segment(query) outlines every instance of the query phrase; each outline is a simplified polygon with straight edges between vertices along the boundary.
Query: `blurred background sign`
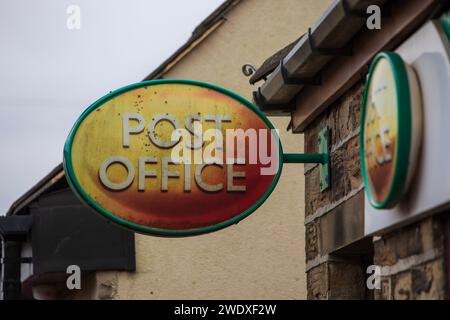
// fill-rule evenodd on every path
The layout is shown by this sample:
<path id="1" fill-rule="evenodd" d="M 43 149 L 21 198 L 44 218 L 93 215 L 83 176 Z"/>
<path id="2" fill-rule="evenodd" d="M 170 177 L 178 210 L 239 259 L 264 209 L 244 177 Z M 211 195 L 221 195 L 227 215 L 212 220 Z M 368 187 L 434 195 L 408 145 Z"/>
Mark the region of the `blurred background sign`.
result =
<path id="1" fill-rule="evenodd" d="M 415 148 L 419 151 L 418 160 L 414 174 L 410 176 L 410 187 L 401 197 L 397 197 L 397 203 L 391 208 L 375 208 L 370 201 L 370 197 L 366 197 L 365 204 L 365 234 L 369 235 L 377 232 L 390 230 L 412 221 L 417 218 L 450 207 L 450 149 L 448 145 L 450 138 L 450 110 L 447 105 L 450 100 L 449 80 L 450 74 L 449 51 L 450 46 L 447 36 L 439 22 L 435 20 L 425 24 L 395 51 L 414 71 L 417 76 L 420 86 L 422 105 L 422 114 L 423 132 L 420 140 L 414 137 L 419 131 L 412 130 L 411 151 Z M 412 158 L 401 159 L 401 165 L 411 165 Z M 399 157 L 405 157 L 400 152 Z M 366 195 L 368 190 L 366 184 Z"/>

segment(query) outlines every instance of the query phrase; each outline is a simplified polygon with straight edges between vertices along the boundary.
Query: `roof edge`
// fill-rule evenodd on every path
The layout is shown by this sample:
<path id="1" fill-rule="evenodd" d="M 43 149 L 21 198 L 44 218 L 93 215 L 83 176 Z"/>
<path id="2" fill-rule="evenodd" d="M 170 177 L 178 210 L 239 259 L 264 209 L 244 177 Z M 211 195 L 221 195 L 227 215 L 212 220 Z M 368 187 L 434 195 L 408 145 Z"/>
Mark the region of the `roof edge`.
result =
<path id="1" fill-rule="evenodd" d="M 32 187 L 24 194 L 15 201 L 12 204 L 6 214 L 6 216 L 14 215 L 22 209 L 28 204 L 63 178 L 64 178 L 64 171 L 62 163 L 60 163 L 48 174 Z"/>
<path id="2" fill-rule="evenodd" d="M 381 7 L 390 0 L 337 0 L 332 3 L 314 25 L 308 29 L 306 36 L 300 38 L 296 44 L 268 77 L 265 83 L 254 92 L 254 102 L 269 116 L 288 115 L 287 106 L 292 106 L 292 101 L 299 92 L 307 85 L 321 85 L 320 72 L 326 64 L 330 62 L 334 57 L 351 54 L 351 48 L 350 44 L 352 39 L 365 23 L 367 16 L 366 9 L 368 5 L 376 4 Z M 331 48 L 329 42 L 333 44 Z"/>
<path id="3" fill-rule="evenodd" d="M 172 62 L 178 62 L 176 58 L 182 57 L 204 40 L 209 34 L 211 29 L 215 30 L 221 20 L 224 20 L 224 15 L 227 13 L 243 0 L 226 0 L 215 10 L 200 23 L 194 30 L 190 38 L 185 43 L 163 62 L 153 71 L 143 79 L 143 81 L 161 78 L 165 73 L 171 69 L 167 69 L 168 66 L 174 67 L 173 66 Z"/>

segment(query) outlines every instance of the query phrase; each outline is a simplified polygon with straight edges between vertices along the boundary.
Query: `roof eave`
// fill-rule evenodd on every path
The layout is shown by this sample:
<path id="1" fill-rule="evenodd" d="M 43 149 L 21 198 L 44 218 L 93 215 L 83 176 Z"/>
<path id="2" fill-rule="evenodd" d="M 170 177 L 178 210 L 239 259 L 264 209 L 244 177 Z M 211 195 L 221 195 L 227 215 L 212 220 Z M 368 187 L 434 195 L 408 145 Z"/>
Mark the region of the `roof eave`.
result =
<path id="1" fill-rule="evenodd" d="M 270 75 L 267 80 L 254 94 L 254 101 L 266 114 L 274 116 L 281 115 L 286 115 L 293 110 L 295 96 L 307 85 L 321 85 L 320 70 L 336 56 L 343 55 L 351 55 L 351 40 L 366 22 L 367 16 L 365 9 L 369 5 L 384 5 L 388 0 L 341 0 L 334 2 L 325 12 L 312 28 L 309 28 L 307 35 L 301 38 L 288 54 L 281 61 L 279 65 Z"/>

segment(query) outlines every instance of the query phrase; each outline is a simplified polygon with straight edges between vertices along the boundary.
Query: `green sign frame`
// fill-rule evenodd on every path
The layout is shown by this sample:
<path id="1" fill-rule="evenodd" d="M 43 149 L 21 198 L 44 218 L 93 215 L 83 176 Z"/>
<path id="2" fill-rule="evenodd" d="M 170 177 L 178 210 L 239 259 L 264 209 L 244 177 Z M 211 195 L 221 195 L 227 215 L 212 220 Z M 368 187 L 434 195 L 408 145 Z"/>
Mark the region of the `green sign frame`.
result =
<path id="1" fill-rule="evenodd" d="M 145 81 L 129 85 L 116 90 L 106 95 L 95 102 L 83 112 L 74 125 L 68 137 L 64 146 L 64 150 L 63 165 L 67 180 L 71 188 L 81 201 L 105 218 L 122 226 L 140 233 L 158 236 L 176 237 L 197 235 L 216 231 L 237 223 L 248 216 L 261 206 L 273 191 L 277 184 L 282 173 L 283 161 L 283 152 L 281 143 L 279 143 L 279 166 L 278 171 L 271 184 L 263 196 L 249 208 L 243 212 L 226 221 L 211 226 L 200 228 L 184 230 L 172 230 L 152 228 L 134 223 L 123 219 L 106 210 L 93 200 L 85 191 L 77 179 L 73 168 L 71 152 L 74 138 L 78 128 L 85 118 L 92 112 L 113 98 L 126 92 L 138 88 L 151 86 L 161 84 L 186 84 L 198 86 L 210 89 L 224 94 L 232 98 L 251 110 L 263 120 L 270 130 L 271 129 L 275 129 L 273 125 L 261 111 L 261 110 L 239 95 L 226 89 L 210 84 L 193 80 L 175 79 L 162 79 Z M 279 138 L 275 130 L 271 131 L 276 137 L 279 142 Z"/>
<path id="2" fill-rule="evenodd" d="M 412 110 L 411 95 L 407 69 L 404 61 L 397 53 L 391 52 L 381 52 L 375 57 L 370 66 L 362 101 L 360 120 L 360 158 L 362 174 L 367 197 L 371 205 L 378 209 L 391 208 L 398 203 L 406 190 L 410 157 L 412 145 Z M 367 102 L 371 80 L 375 68 L 382 59 L 386 60 L 392 69 L 397 97 L 397 123 L 398 129 L 397 146 L 395 152 L 394 174 L 390 184 L 388 194 L 382 201 L 378 201 L 373 197 L 365 161 L 364 134 L 364 127 L 367 110 Z"/>

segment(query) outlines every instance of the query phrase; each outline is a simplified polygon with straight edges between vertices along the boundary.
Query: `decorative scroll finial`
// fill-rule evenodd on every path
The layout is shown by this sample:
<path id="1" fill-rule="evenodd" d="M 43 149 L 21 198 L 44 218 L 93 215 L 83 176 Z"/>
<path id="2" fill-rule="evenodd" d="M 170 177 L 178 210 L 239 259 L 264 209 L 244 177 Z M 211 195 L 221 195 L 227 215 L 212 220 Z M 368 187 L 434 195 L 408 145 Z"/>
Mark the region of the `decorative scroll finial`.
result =
<path id="1" fill-rule="evenodd" d="M 257 67 L 251 64 L 244 64 L 242 67 L 242 72 L 245 76 L 249 77 L 250 76 L 255 72 L 256 72 Z"/>

